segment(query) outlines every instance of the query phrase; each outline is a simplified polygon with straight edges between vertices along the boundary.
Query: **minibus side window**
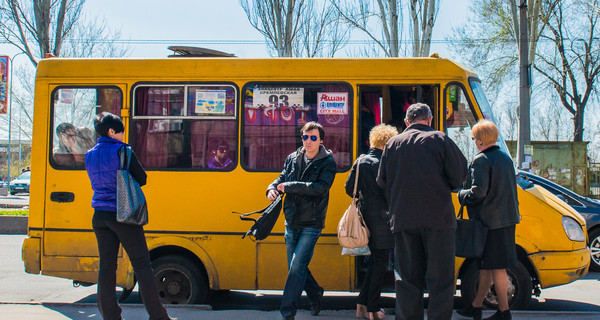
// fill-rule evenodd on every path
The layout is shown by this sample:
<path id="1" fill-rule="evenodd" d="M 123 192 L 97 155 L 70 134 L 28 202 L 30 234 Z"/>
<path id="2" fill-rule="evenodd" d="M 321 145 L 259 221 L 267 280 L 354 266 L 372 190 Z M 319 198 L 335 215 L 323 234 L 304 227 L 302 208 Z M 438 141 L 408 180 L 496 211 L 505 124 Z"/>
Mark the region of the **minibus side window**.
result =
<path id="1" fill-rule="evenodd" d="M 237 118 L 235 109 L 237 93 L 236 88 L 230 85 L 197 84 L 199 85 L 170 85 L 151 84 L 134 87 L 133 118 L 131 122 L 131 135 L 129 141 L 145 169 L 180 169 L 228 171 L 235 169 L 237 161 Z"/>
<path id="2" fill-rule="evenodd" d="M 122 91 L 115 87 L 57 87 L 52 94 L 52 120 L 50 138 L 52 143 L 50 162 L 53 167 L 59 169 L 83 169 L 85 164 L 85 153 L 95 145 L 98 137 L 94 129 L 93 122 L 96 114 L 105 111 L 119 115 L 122 107 Z"/>
<path id="3" fill-rule="evenodd" d="M 445 122 L 445 126 L 448 136 L 453 139 L 470 163 L 478 152 L 475 144 L 471 138 L 471 130 L 477 121 L 475 114 L 462 86 L 453 84 L 446 87 L 445 92 L 445 111 L 446 117 Z"/>
<path id="4" fill-rule="evenodd" d="M 242 163 L 245 168 L 251 171 L 281 171 L 286 157 L 292 152 L 302 146 L 300 131 L 304 124 L 311 121 L 317 121 L 324 127 L 325 135 L 323 142 L 324 147 L 331 150 L 339 171 L 345 171 L 349 169 L 351 164 L 352 122 L 353 96 L 352 87 L 344 83 L 253 83 L 245 86 L 242 92 L 243 111 L 242 152 Z"/>

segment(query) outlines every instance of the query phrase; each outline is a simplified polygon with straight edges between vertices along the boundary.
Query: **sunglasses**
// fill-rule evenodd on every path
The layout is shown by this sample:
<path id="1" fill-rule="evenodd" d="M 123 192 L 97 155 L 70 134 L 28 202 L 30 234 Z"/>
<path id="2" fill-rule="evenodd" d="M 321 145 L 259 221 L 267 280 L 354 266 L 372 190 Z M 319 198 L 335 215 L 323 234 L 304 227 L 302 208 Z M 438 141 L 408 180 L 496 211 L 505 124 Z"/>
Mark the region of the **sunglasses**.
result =
<path id="1" fill-rule="evenodd" d="M 222 153 L 228 152 L 229 149 L 226 147 L 218 147 L 218 151 Z"/>
<path id="2" fill-rule="evenodd" d="M 309 137 L 312 141 L 316 141 L 318 140 L 318 136 L 314 135 L 304 135 L 303 134 L 302 139 L 305 141 L 309 139 Z"/>

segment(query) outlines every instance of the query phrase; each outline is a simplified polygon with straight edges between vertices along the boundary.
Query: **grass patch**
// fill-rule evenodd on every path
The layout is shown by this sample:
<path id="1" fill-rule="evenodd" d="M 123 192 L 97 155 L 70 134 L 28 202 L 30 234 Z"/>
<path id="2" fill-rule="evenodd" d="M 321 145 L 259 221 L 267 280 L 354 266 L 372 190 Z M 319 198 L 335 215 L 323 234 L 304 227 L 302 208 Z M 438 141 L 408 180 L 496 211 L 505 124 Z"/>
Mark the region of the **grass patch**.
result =
<path id="1" fill-rule="evenodd" d="M 0 209 L 0 215 L 5 215 L 24 216 L 28 216 L 29 212 L 29 210 L 10 210 Z"/>

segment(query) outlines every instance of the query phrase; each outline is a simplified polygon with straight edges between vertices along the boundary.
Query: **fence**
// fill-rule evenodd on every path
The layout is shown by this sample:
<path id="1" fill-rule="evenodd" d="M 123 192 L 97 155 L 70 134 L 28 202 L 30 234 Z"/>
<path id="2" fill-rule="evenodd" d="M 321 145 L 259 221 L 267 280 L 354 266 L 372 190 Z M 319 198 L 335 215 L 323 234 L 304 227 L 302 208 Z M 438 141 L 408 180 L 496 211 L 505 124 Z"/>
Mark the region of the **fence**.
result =
<path id="1" fill-rule="evenodd" d="M 598 199 L 600 199 L 600 163 L 590 163 L 588 167 L 588 174 L 589 188 L 588 197 Z"/>

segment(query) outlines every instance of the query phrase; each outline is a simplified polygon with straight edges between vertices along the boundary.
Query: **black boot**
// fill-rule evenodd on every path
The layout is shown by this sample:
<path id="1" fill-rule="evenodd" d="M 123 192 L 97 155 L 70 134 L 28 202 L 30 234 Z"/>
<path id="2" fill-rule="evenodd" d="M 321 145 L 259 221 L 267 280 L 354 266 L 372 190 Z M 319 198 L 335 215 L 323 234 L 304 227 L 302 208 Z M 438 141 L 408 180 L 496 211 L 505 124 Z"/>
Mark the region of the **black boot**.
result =
<path id="1" fill-rule="evenodd" d="M 469 305 L 464 308 L 457 311 L 458 314 L 465 317 L 471 317 L 475 320 L 481 320 L 482 318 L 482 309 L 481 307 L 477 308 L 472 306 L 473 305 Z"/>
<path id="2" fill-rule="evenodd" d="M 512 318 L 510 311 L 510 310 L 501 311 L 497 310 L 492 316 L 485 319 L 486 320 L 511 320 Z"/>

